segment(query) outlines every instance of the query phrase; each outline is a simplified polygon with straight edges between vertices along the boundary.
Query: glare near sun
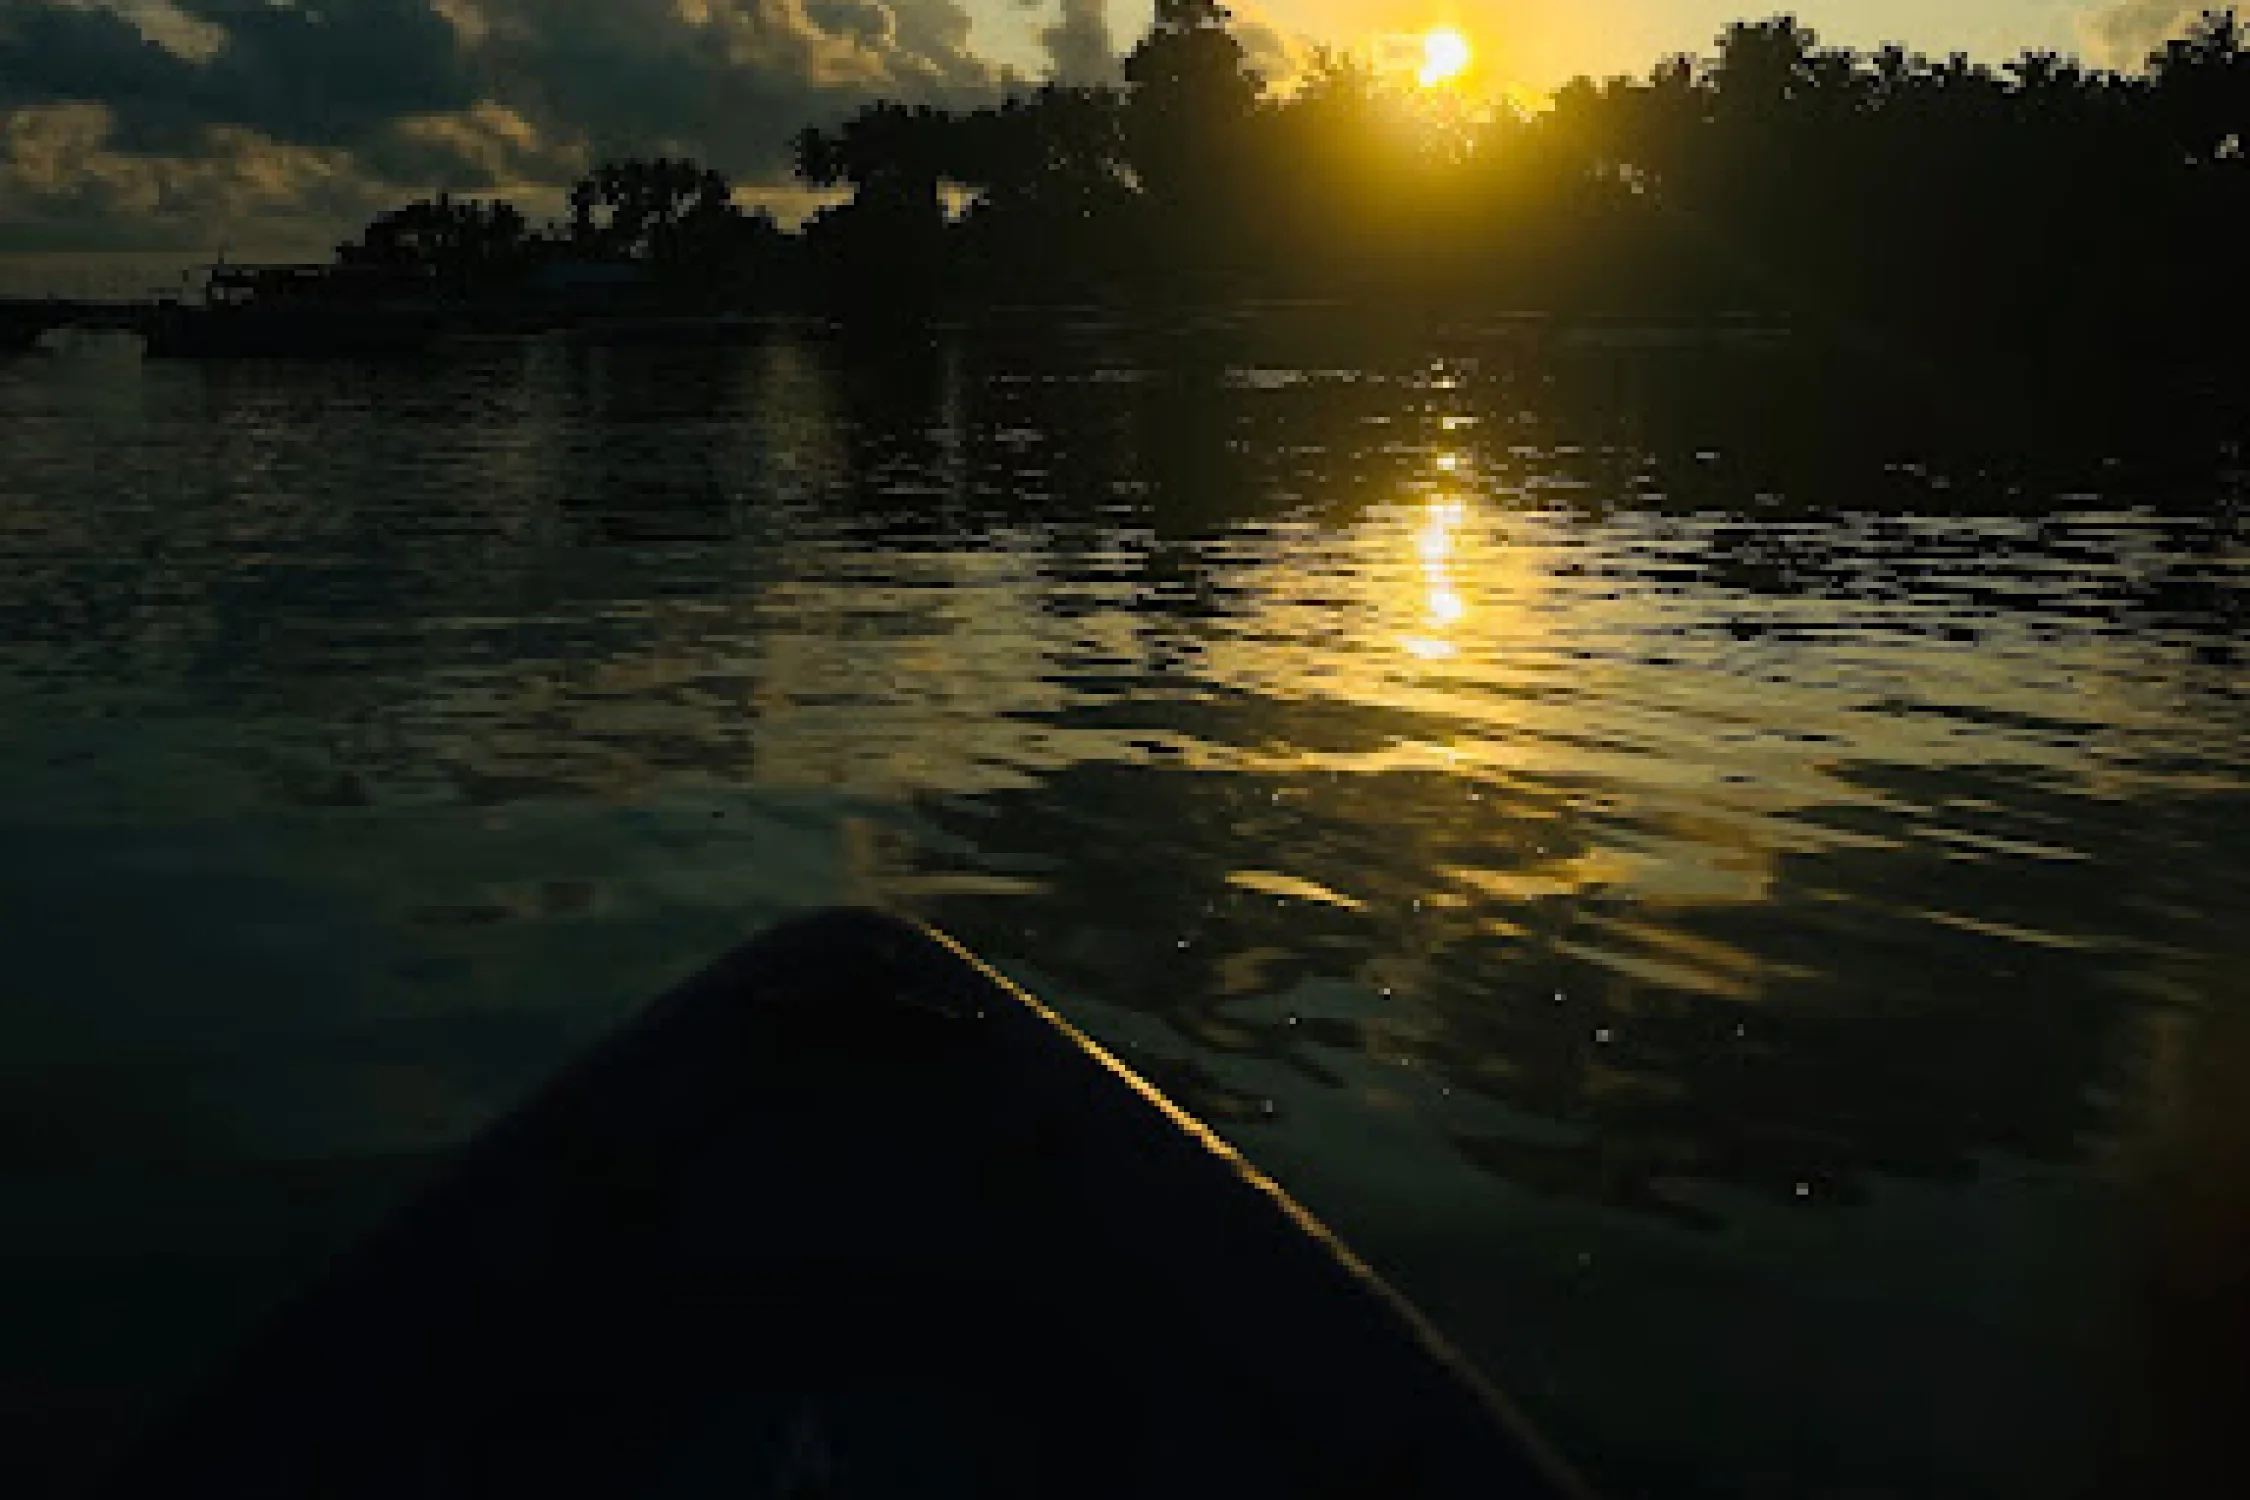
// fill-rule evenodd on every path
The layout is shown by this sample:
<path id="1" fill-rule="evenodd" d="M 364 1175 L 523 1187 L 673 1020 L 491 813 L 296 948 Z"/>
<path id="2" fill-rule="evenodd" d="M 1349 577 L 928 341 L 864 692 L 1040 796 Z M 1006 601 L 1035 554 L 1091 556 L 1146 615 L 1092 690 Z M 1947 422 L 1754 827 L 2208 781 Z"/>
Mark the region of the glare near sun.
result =
<path id="1" fill-rule="evenodd" d="M 1426 88 L 1439 86 L 1458 78 L 1469 66 L 1472 56 L 1470 44 L 1462 33 L 1452 28 L 1440 27 L 1428 31 L 1423 38 L 1423 58 L 1418 77 L 1419 84 Z"/>

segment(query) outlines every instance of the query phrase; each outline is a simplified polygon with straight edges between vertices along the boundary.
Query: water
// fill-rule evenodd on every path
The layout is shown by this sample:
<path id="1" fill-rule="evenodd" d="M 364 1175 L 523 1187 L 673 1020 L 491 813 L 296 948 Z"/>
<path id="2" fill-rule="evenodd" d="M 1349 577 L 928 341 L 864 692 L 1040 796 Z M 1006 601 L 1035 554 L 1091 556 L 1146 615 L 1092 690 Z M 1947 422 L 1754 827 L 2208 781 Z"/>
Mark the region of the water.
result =
<path id="1" fill-rule="evenodd" d="M 2184 1490 L 2201 1410 L 2233 1370 L 2250 1151 L 2232 1096 L 2250 1077 L 2250 695 L 2244 691 L 2244 464 L 2224 422 L 2178 411 L 2034 421 L 1955 392 L 1908 413 L 1844 396 L 1767 356 L 1540 349 L 1508 337 L 1291 327 L 945 333 L 903 348 L 792 334 L 724 353 L 492 343 L 417 368 L 141 366 L 128 343 L 91 341 L 0 369 L 0 925 L 11 954 L 0 1028 L 0 1394 L 17 1466 L 47 1479 L 172 1391 L 488 1118 L 650 993 L 776 915 L 839 901 L 877 901 L 931 917 L 1037 988 L 1277 1174 L 1402 1284 L 1617 1495 L 1867 1496 Z"/>

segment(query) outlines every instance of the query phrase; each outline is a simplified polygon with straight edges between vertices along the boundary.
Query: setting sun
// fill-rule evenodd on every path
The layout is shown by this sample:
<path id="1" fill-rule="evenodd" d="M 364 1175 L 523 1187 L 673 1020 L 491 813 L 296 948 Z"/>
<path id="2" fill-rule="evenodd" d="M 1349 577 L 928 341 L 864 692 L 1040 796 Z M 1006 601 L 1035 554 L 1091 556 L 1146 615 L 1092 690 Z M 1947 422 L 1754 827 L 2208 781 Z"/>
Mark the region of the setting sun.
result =
<path id="1" fill-rule="evenodd" d="M 1421 87 L 1434 87 L 1459 77 L 1469 66 L 1472 55 L 1470 44 L 1461 32 L 1450 28 L 1435 28 L 1423 36 L 1423 58 L 1418 77 Z"/>

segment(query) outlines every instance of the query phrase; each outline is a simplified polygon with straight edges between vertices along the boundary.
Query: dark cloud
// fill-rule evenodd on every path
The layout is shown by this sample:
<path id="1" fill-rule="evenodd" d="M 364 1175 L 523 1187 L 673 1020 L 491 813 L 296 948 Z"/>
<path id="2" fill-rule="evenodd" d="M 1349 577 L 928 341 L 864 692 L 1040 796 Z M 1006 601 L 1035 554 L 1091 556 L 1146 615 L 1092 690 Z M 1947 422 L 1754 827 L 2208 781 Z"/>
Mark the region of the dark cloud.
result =
<path id="1" fill-rule="evenodd" d="M 2149 56 L 2167 40 L 2184 34 L 2191 23 L 2205 10 L 2219 8 L 2220 0 L 2110 0 L 2080 19 L 2080 28 L 2097 63 L 2136 72 L 2146 64 Z"/>
<path id="2" fill-rule="evenodd" d="M 829 124 L 874 96 L 918 102 L 964 102 L 989 95 L 1005 81 L 1001 72 L 969 50 L 969 18 L 952 0 L 717 0 L 694 13 L 670 0 L 484 0 L 476 12 L 483 34 L 474 53 L 490 95 L 516 110 L 547 138 L 580 140 L 595 155 L 686 151 L 748 179 L 771 179 L 785 171 L 787 138 L 804 124 Z"/>
<path id="3" fill-rule="evenodd" d="M 695 155 L 754 185 L 786 182 L 788 136 L 805 124 L 831 124 L 873 97 L 960 104 L 991 97 L 1009 76 L 971 50 L 969 14 L 950 0 L 0 0 L 0 236 L 48 240 L 108 224 L 119 235 L 203 234 L 216 216 L 278 219 L 293 201 L 333 233 L 369 203 L 439 187 L 462 191 L 504 189 L 536 198 L 599 156 L 659 152 Z"/>
<path id="4" fill-rule="evenodd" d="M 302 0 L 294 5 L 267 0 L 173 0 L 179 11 L 222 32 L 219 48 L 200 69 L 198 101 L 206 118 L 248 127 L 279 141 L 314 144 L 356 142 L 400 117 L 464 109 L 476 101 L 470 65 L 456 28 L 425 0 Z"/>
<path id="5" fill-rule="evenodd" d="M 1039 40 L 1049 56 L 1055 78 L 1063 83 L 1086 84 L 1113 81 L 1118 71 L 1118 55 L 1107 20 L 1106 0 L 1061 0 L 1061 14 L 1055 23 L 1041 30 Z"/>
<path id="6" fill-rule="evenodd" d="M 308 0 L 301 6 L 254 0 L 175 0 L 173 9 L 189 26 L 199 23 L 217 37 L 214 51 L 195 59 L 152 41 L 141 22 L 111 8 L 46 0 L 0 0 L 0 107 L 30 103 L 96 103 L 109 109 L 120 145 L 156 154 L 188 147 L 206 126 L 231 125 L 251 129 L 280 142 L 347 145 L 403 117 L 465 108 L 475 101 L 468 64 L 455 28 L 422 0 Z"/>
<path id="7" fill-rule="evenodd" d="M 156 134 L 168 136 L 198 128 L 195 65 L 146 37 L 135 23 L 110 10 L 68 7 L 39 0 L 0 0 L 0 113 L 24 106 L 73 102 L 122 101 L 137 109 L 145 126 L 162 125 Z"/>

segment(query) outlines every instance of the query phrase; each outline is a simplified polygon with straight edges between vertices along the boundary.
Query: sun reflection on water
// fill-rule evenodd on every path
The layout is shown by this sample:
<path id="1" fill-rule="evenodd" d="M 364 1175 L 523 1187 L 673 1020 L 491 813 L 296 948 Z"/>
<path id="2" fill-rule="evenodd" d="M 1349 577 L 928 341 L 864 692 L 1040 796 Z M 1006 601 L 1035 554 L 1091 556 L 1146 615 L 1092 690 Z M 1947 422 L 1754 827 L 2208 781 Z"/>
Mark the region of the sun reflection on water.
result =
<path id="1" fill-rule="evenodd" d="M 1414 536 L 1421 563 L 1422 602 L 1421 631 L 1402 642 L 1409 654 L 1426 661 L 1446 660 L 1456 655 L 1456 644 L 1444 634 L 1460 624 L 1469 613 L 1453 572 L 1457 531 L 1466 519 L 1466 504 L 1457 497 L 1432 498 L 1424 508 L 1423 523 Z M 1438 467 L 1450 473 L 1460 466 L 1459 454 L 1441 454 Z"/>

